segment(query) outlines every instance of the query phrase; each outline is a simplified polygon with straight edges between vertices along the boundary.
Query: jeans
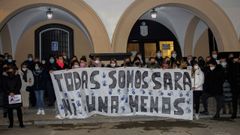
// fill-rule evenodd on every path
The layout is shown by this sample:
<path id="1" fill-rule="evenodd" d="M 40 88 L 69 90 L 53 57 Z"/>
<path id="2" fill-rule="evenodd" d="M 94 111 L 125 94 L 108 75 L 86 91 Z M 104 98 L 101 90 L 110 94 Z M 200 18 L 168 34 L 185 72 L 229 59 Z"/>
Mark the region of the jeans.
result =
<path id="1" fill-rule="evenodd" d="M 35 91 L 36 100 L 36 104 L 38 109 L 43 109 L 44 107 L 44 90 L 39 90 Z"/>

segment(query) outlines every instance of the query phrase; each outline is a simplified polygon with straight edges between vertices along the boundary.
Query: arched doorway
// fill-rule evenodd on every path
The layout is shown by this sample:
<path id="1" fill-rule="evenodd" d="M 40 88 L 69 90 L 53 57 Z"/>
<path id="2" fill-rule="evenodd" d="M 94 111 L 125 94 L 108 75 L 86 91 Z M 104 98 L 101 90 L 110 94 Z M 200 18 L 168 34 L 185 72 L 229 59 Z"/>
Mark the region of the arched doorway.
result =
<path id="1" fill-rule="evenodd" d="M 0 30 L 12 19 L 18 14 L 26 10 L 30 9 L 44 6 L 45 7 L 52 7 L 60 9 L 66 12 L 78 20 L 79 23 L 83 24 L 88 33 L 90 38 L 95 52 L 110 52 L 112 51 L 109 38 L 106 30 L 101 20 L 92 8 L 87 4 L 83 1 L 72 1 L 60 0 L 56 1 L 42 0 L 33 0 L 35 1 L 29 0 L 16 1 L 0 0 L 0 6 L 1 4 L 0 10 L 5 11 L 0 16 Z M 16 52 L 16 50 L 17 46 L 15 46 L 10 49 L 9 48 L 9 52 L 13 54 L 13 57 Z M 14 44 L 17 45 L 17 42 Z M 8 7 L 7 9 L 4 7 Z M 58 19 L 61 20 L 61 18 Z"/>
<path id="2" fill-rule="evenodd" d="M 162 6 L 167 7 L 171 6 L 172 7 L 179 7 L 190 11 L 193 13 L 205 22 L 211 29 L 214 35 L 219 46 L 219 51 L 233 51 L 239 48 L 238 45 L 239 44 L 238 40 L 237 35 L 232 24 L 228 18 L 220 8 L 214 2 L 207 0 L 200 1 L 205 4 L 199 4 L 199 2 L 198 1 L 186 0 L 178 1 L 180 0 L 152 0 L 150 1 L 137 1 L 133 2 L 131 6 L 127 9 L 121 18 L 115 31 L 113 38 L 113 43 L 112 41 L 114 51 L 116 51 L 125 52 L 127 47 L 128 37 L 131 31 L 131 29 L 134 25 L 137 20 L 147 11 L 154 8 L 155 7 L 160 7 Z"/>
<path id="3" fill-rule="evenodd" d="M 35 56 L 41 59 L 47 59 L 51 56 L 56 56 L 60 55 L 64 53 L 70 58 L 74 55 L 74 50 L 73 52 L 74 47 L 73 43 L 73 31 L 70 27 L 60 24 L 48 24 L 43 26 L 42 26 L 35 31 Z"/>
<path id="4" fill-rule="evenodd" d="M 147 61 L 149 57 L 155 57 L 156 52 L 160 50 L 163 52 L 163 57 L 170 57 L 171 55 L 171 51 L 176 50 L 177 53 L 180 58 L 182 55 L 181 49 L 179 45 L 178 41 L 174 34 L 166 27 L 160 23 L 150 20 L 138 20 L 134 25 L 130 33 L 128 41 L 127 52 L 131 52 L 134 53 L 139 52 L 143 55 L 143 60 Z"/>

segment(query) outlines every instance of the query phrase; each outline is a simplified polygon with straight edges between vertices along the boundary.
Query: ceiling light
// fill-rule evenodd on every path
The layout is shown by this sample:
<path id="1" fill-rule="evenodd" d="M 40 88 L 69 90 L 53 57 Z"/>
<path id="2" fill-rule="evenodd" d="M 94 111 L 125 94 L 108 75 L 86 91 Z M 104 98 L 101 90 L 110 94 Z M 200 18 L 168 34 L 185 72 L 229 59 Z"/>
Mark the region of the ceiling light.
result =
<path id="1" fill-rule="evenodd" d="M 53 15 L 53 11 L 52 13 L 51 9 L 50 7 L 46 13 L 46 15 L 48 19 L 52 19 Z"/>
<path id="2" fill-rule="evenodd" d="M 157 11 L 155 9 L 151 9 L 153 10 L 150 12 L 151 18 L 156 19 L 157 17 Z"/>

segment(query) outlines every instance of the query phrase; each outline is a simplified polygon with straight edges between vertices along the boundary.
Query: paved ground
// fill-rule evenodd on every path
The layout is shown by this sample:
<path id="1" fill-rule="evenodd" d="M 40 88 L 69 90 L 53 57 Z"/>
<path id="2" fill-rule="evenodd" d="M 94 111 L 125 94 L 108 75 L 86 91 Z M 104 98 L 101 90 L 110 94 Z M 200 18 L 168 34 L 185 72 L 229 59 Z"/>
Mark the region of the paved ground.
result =
<path id="1" fill-rule="evenodd" d="M 239 119 L 232 121 L 228 119 L 224 118 L 218 121 L 213 120 L 209 120 L 205 118 L 197 121 L 187 121 L 165 120 L 146 121 L 126 122 L 118 122 L 96 123 L 89 123 L 81 124 L 73 125 L 75 124 L 53 125 L 44 125 L 28 126 L 24 129 L 22 129 L 15 127 L 12 129 L 8 129 L 4 126 L 0 126 L 0 134 L 3 135 L 97 135 L 113 135 L 111 134 L 118 135 L 155 135 L 238 135 L 240 130 L 240 121 Z"/>
<path id="2" fill-rule="evenodd" d="M 15 117 L 15 125 L 13 129 L 7 129 L 8 121 L 6 118 L 2 118 L 2 112 L 0 109 L 0 135 L 97 135 L 113 135 L 153 135 L 240 135 L 240 118 L 233 120 L 230 119 L 230 115 L 222 115 L 222 118 L 219 120 L 213 120 L 211 119 L 215 111 L 213 103 L 210 108 L 210 116 L 200 116 L 200 120 L 188 121 L 176 120 L 164 118 L 156 117 L 146 117 L 142 116 L 132 117 L 116 117 L 94 116 L 87 119 L 81 120 L 61 120 L 55 119 L 55 112 L 53 108 L 46 109 L 46 115 L 42 116 L 35 115 L 37 109 L 24 110 L 24 123 L 26 126 L 26 128 L 22 129 L 18 127 L 17 119 Z"/>

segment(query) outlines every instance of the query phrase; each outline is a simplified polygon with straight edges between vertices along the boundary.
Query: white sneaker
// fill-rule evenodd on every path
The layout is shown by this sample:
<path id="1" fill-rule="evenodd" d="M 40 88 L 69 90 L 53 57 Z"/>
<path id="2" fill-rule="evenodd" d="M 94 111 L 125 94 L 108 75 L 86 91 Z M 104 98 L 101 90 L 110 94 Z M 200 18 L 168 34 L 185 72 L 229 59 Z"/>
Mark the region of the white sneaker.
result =
<path id="1" fill-rule="evenodd" d="M 57 119 L 63 119 L 60 114 L 59 114 L 55 116 Z"/>
<path id="2" fill-rule="evenodd" d="M 195 119 L 198 120 L 199 120 L 199 114 L 195 114 Z"/>
<path id="3" fill-rule="evenodd" d="M 43 110 L 41 110 L 41 114 L 44 115 L 45 115 L 45 111 Z"/>
<path id="4" fill-rule="evenodd" d="M 39 108 L 36 114 L 39 115 L 41 114 L 41 110 Z"/>

